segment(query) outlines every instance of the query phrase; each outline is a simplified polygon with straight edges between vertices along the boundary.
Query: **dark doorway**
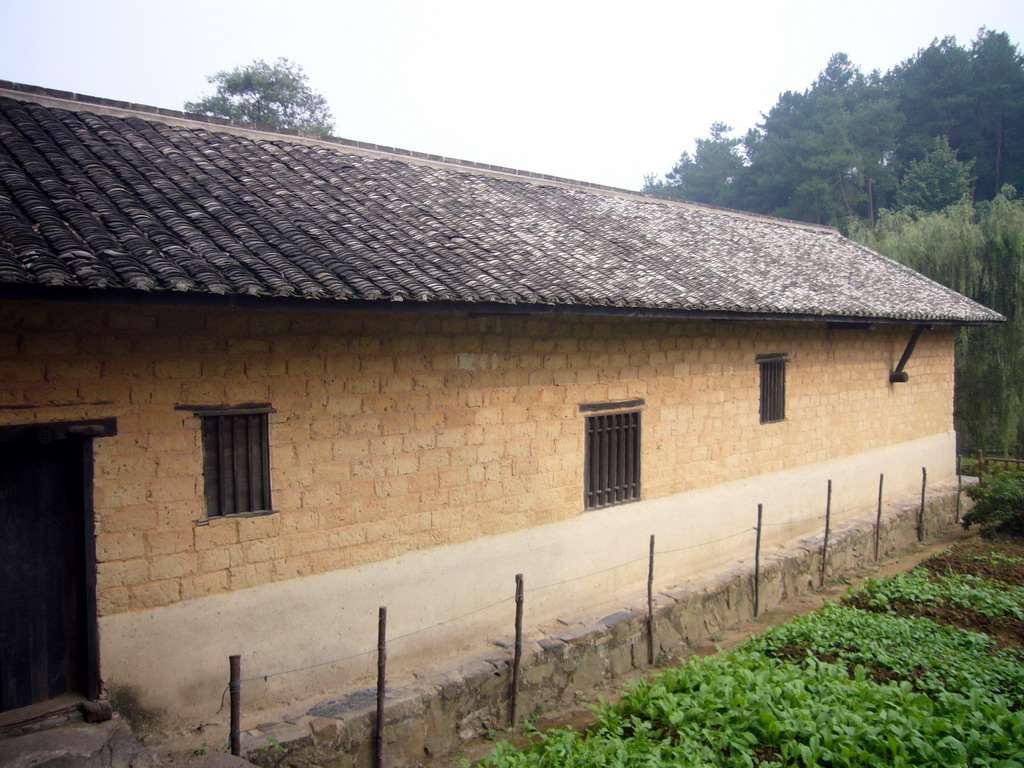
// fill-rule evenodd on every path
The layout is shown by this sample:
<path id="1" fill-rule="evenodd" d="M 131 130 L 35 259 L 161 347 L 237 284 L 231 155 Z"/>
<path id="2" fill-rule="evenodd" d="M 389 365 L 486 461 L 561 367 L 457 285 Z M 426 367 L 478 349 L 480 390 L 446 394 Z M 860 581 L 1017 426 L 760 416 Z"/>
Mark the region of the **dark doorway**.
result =
<path id="1" fill-rule="evenodd" d="M 0 433 L 0 713 L 36 704 L 68 694 L 96 697 L 98 681 L 96 640 L 94 532 L 92 514 L 92 437 L 106 432 L 98 423 L 68 422 L 22 428 L 5 426 Z"/>

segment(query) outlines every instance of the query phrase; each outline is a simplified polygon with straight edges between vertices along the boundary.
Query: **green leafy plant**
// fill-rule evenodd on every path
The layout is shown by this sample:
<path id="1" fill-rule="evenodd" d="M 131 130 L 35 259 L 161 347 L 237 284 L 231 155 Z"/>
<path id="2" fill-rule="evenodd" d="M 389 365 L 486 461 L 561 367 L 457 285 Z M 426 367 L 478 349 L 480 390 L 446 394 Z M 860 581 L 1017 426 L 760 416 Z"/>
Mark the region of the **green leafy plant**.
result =
<path id="1" fill-rule="evenodd" d="M 540 742 L 522 751 L 503 743 L 482 764 L 494 768 L 624 766 L 736 767 L 745 766 L 903 766 L 1010 765 L 1020 757 L 1024 734 L 1024 713 L 1011 711 L 1003 698 L 976 694 L 927 696 L 906 683 L 880 685 L 868 679 L 863 666 L 851 676 L 844 666 L 807 659 L 800 663 L 776 661 L 748 648 L 721 656 L 697 660 L 634 685 L 620 702 L 599 711 L 596 725 L 585 734 L 565 730 L 549 731 Z"/>
<path id="2" fill-rule="evenodd" d="M 1024 535 L 1024 472 L 1016 469 L 999 469 L 985 476 L 984 482 L 967 488 L 967 495 L 975 502 L 973 508 L 963 516 L 962 524 L 965 529 L 977 524 L 983 537 L 997 534 L 1012 535 Z"/>
<path id="3" fill-rule="evenodd" d="M 256 748 L 256 751 L 269 752 L 283 751 L 283 747 L 280 741 L 273 736 L 266 736 L 267 744 Z"/>
<path id="4" fill-rule="evenodd" d="M 1024 619 L 1024 587 L 1010 587 L 996 581 L 965 574 L 948 573 L 940 576 L 930 575 L 925 569 L 915 569 L 909 573 L 876 579 L 867 579 L 860 590 L 848 599 L 877 610 L 888 611 L 897 603 L 947 605 L 969 609 L 993 618 L 1006 617 Z"/>
<path id="5" fill-rule="evenodd" d="M 948 693 L 1006 697 L 1011 708 L 1024 708 L 1024 653 L 1016 649 L 1000 649 L 993 639 L 982 633 L 940 625 L 930 620 L 866 612 L 850 606 L 830 604 L 817 611 L 773 628 L 748 640 L 744 647 L 778 658 L 800 661 L 809 656 L 846 665 L 851 675 L 858 665 L 865 666 L 869 677 L 880 683 L 909 682 L 914 689 L 933 695 Z"/>
<path id="6" fill-rule="evenodd" d="M 848 767 L 865 766 L 1016 766 L 1024 764 L 1024 650 L 1004 647 L 982 632 L 943 626 L 925 618 L 905 618 L 888 612 L 898 606 L 962 607 L 963 614 L 1024 618 L 1024 587 L 952 572 L 935 575 L 921 568 L 909 574 L 872 580 L 849 598 L 870 609 L 833 604 L 748 640 L 740 649 L 714 657 L 698 659 L 632 684 L 617 703 L 595 707 L 595 723 L 585 734 L 566 729 L 531 734 L 533 744 L 521 750 L 504 741 L 480 764 L 489 768 L 633 768 L 661 766 L 684 768 L 748 768 L 755 766 Z"/>

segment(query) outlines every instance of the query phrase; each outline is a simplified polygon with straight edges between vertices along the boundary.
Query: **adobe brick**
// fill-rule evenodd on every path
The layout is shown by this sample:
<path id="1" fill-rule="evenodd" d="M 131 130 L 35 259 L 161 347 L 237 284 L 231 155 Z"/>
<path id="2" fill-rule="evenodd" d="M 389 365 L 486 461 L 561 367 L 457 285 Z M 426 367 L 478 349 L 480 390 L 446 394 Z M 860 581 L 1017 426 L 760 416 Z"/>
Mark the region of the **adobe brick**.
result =
<path id="1" fill-rule="evenodd" d="M 174 379 L 197 378 L 202 374 L 202 365 L 199 360 L 187 358 L 156 360 L 153 365 L 154 374 L 157 379 Z"/>
<path id="2" fill-rule="evenodd" d="M 163 531 L 150 531 L 145 534 L 146 554 L 151 557 L 156 556 L 190 551 L 194 550 L 194 534 L 193 527 L 181 530 Z"/>
<path id="3" fill-rule="evenodd" d="M 149 561 L 145 557 L 123 561 L 115 561 L 99 563 L 97 569 L 98 588 L 102 590 L 117 586 L 132 586 L 149 581 Z"/>
<path id="4" fill-rule="evenodd" d="M 97 592 L 97 612 L 99 616 L 103 616 L 126 612 L 135 608 L 134 592 L 125 587 L 107 587 Z"/>
<path id="5" fill-rule="evenodd" d="M 197 550 L 201 550 L 232 545 L 239 543 L 238 526 L 242 519 L 238 518 L 213 519 L 209 524 L 196 526 L 194 532 L 195 545 Z"/>
<path id="6" fill-rule="evenodd" d="M 132 507 L 126 507 L 101 511 L 96 514 L 96 528 L 98 533 L 113 533 L 146 531 L 154 528 L 158 525 L 157 510 L 153 505 L 140 505 Z"/>
<path id="7" fill-rule="evenodd" d="M 134 608 L 141 609 L 150 609 L 179 602 L 181 598 L 181 582 L 177 578 L 160 581 L 153 581 L 137 586 L 133 590 L 133 599 L 131 603 Z"/>
<path id="8" fill-rule="evenodd" d="M 214 572 L 204 573 L 198 573 L 191 577 L 191 592 L 193 597 L 202 597 L 224 592 L 228 590 L 230 582 L 227 570 L 219 570 Z"/>
<path id="9" fill-rule="evenodd" d="M 150 558 L 149 578 L 154 581 L 158 580 L 179 579 L 195 571 L 197 558 L 195 552 L 181 552 L 176 554 L 154 557 Z"/>
<path id="10" fill-rule="evenodd" d="M 238 535 L 239 541 L 244 543 L 249 541 L 276 537 L 280 533 L 281 525 L 281 514 L 270 514 L 255 517 L 239 518 L 238 523 Z"/>

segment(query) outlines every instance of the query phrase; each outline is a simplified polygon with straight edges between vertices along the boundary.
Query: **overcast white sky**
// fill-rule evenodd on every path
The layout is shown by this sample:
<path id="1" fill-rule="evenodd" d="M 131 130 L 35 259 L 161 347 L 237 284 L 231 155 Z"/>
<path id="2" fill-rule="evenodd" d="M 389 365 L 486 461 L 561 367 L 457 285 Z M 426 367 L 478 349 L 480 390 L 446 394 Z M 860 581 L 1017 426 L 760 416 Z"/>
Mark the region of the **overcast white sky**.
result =
<path id="1" fill-rule="evenodd" d="M 1023 0 L 772 0 L 692 1 L 516 0 L 512 2 L 445 0 L 276 0 L 0 0 L 0 79 L 177 109 L 187 100 L 212 92 L 204 76 L 261 58 L 289 57 L 303 66 L 313 87 L 328 99 L 342 137 L 634 189 L 640 187 L 645 172 L 663 173 L 718 119 L 742 132 L 755 124 L 783 90 L 805 90 L 835 52 L 844 51 L 865 71 L 888 69 L 937 37 L 952 35 L 967 45 L 981 26 L 1008 32 L 1015 43 L 1024 44 Z"/>

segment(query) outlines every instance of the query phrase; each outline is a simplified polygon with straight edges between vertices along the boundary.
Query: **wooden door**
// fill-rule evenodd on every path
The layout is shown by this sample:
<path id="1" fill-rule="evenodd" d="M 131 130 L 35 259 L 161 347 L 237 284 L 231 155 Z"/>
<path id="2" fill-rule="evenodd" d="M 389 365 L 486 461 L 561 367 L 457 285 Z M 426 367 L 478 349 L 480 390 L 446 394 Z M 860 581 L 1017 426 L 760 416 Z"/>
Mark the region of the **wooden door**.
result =
<path id="1" fill-rule="evenodd" d="M 91 441 L 72 437 L 44 442 L 31 438 L 0 444 L 0 712 L 44 702 L 67 693 L 88 693 L 90 605 L 87 572 L 86 532 L 92 520 L 86 521 L 86 451 L 91 452 Z"/>

